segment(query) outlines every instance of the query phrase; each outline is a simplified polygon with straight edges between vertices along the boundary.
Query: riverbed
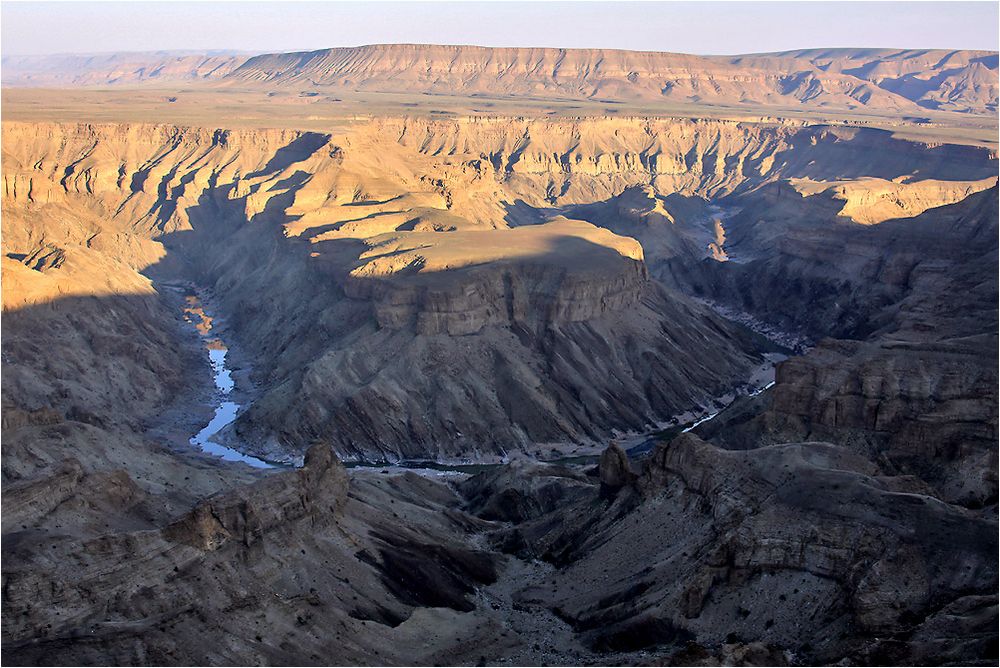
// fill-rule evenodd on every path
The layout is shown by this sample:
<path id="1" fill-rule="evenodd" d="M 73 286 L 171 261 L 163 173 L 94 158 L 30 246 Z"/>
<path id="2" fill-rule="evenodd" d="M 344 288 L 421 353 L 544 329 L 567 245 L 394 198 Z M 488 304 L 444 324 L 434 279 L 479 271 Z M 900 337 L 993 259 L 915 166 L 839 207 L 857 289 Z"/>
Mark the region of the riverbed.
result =
<path id="1" fill-rule="evenodd" d="M 245 454 L 222 443 L 221 433 L 235 421 L 248 398 L 246 393 L 237 393 L 232 369 L 229 364 L 229 348 L 223 339 L 207 293 L 191 285 L 167 286 L 183 295 L 183 319 L 197 335 L 199 344 L 210 364 L 213 387 L 206 395 L 212 414 L 211 419 L 188 439 L 189 444 L 206 454 L 228 462 L 241 462 L 257 469 L 283 468 L 289 466 Z M 773 353 L 765 355 L 766 361 L 752 373 L 745 383 L 724 396 L 716 397 L 700 410 L 681 413 L 647 433 L 622 434 L 616 440 L 634 457 L 640 458 L 648 454 L 659 441 L 692 429 L 714 418 L 739 396 L 757 395 L 774 385 L 774 365 L 785 356 Z M 374 470 L 389 474 L 409 471 L 421 475 L 439 477 L 468 476 L 503 465 L 509 459 L 505 457 L 486 461 L 436 461 L 428 460 L 378 461 L 344 461 L 347 468 Z M 605 446 L 601 444 L 537 444 L 530 451 L 516 455 L 567 465 L 595 465 Z"/>
<path id="2" fill-rule="evenodd" d="M 189 288 L 184 298 L 184 320 L 197 331 L 210 363 L 215 391 L 212 395 L 214 414 L 212 418 L 200 431 L 190 438 L 189 443 L 207 454 L 217 457 L 225 461 L 242 462 L 256 468 L 275 468 L 275 464 L 243 453 L 221 444 L 214 439 L 221 431 L 235 420 L 242 406 L 232 399 L 235 386 L 232 371 L 227 364 L 228 348 L 214 330 L 214 317 L 206 308 L 201 295 L 196 289 Z"/>

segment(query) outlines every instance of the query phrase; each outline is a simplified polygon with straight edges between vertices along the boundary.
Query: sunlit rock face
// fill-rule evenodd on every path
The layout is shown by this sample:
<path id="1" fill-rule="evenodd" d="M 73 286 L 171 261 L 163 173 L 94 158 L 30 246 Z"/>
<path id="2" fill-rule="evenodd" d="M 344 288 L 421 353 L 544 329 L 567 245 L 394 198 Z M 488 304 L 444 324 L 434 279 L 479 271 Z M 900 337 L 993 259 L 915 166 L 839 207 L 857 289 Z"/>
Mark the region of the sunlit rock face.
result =
<path id="1" fill-rule="evenodd" d="M 474 334 L 489 325 L 542 324 L 580 322 L 637 306 L 648 280 L 642 256 L 642 247 L 632 239 L 618 236 L 587 223 L 562 218 L 540 225 L 514 229 L 450 233 L 445 236 L 430 232 L 395 236 L 390 234 L 370 239 L 371 248 L 360 255 L 359 266 L 351 270 L 345 281 L 345 292 L 349 297 L 374 300 L 378 325 L 395 329 L 411 326 L 420 334 Z"/>
<path id="2" fill-rule="evenodd" d="M 701 262 L 770 254 L 768 238 L 802 238 L 782 249 L 807 263 L 822 255 L 814 241 L 828 236 L 830 249 L 841 244 L 837 227 L 799 232 L 799 200 L 818 215 L 870 223 L 949 202 L 989 185 L 990 152 L 959 146 L 922 147 L 875 131 L 712 121 L 469 119 L 381 119 L 329 133 L 274 130 L 205 130 L 143 125 L 5 124 L 5 268 L 20 288 L 9 299 L 39 301 L 77 289 L 132 293 L 152 290 L 146 276 L 171 276 L 191 266 L 218 289 L 243 346 L 254 356 L 264 395 L 238 420 L 237 432 L 260 455 L 301 454 L 314 438 L 328 439 L 342 454 L 386 456 L 501 452 L 537 441 L 593 440 L 617 430 L 640 431 L 735 385 L 754 363 L 754 346 L 707 310 L 663 288 L 649 276 L 726 301 L 748 288 L 768 286 L 769 277 L 707 271 Z M 725 197 L 749 211 L 786 211 L 787 222 L 771 224 L 748 216 L 719 223 L 705 199 Z M 915 193 L 891 211 L 870 184 L 891 183 L 877 192 Z M 451 372 L 469 375 L 466 383 L 441 382 Z M 800 299 L 773 304 L 792 310 Z"/>
<path id="3" fill-rule="evenodd" d="M 179 61 L 141 78 L 201 82 L 183 93 L 247 102 L 231 120 L 156 123 L 3 123 L 4 660 L 11 663 L 352 664 L 369 662 L 437 664 L 976 663 L 996 652 L 997 235 L 996 148 L 928 138 L 943 128 L 898 120 L 931 104 L 971 113 L 995 105 L 994 54 L 812 51 L 717 60 L 656 54 L 562 53 L 564 70 L 530 72 L 515 49 L 491 52 L 510 72 L 499 80 L 478 49 L 405 47 Z M 432 114 L 423 98 L 411 117 L 314 115 L 332 94 L 314 95 L 290 63 L 325 69 L 332 87 L 349 74 L 367 92 L 397 85 L 454 90 L 458 71 L 467 88 L 676 101 L 715 80 L 719 105 L 741 96 L 755 105 L 864 105 L 897 132 L 811 120 L 775 120 L 758 108 L 742 121 L 630 117 L 619 111 L 530 114 Z M 212 297 L 213 328 L 225 341 L 238 420 L 211 438 L 279 465 L 262 471 L 215 461 L 189 444 L 220 399 L 206 367 L 203 343 L 182 319 L 184 290 L 195 284 Z M 743 324 L 791 345 L 769 388 L 750 394 L 748 380 L 775 345 Z M 132 59 L 95 59 L 88 83 L 134 69 Z M 272 94 L 296 130 L 262 129 Z M 444 459 L 446 471 L 399 469 L 383 460 Z M 380 462 L 379 467 L 345 469 L 335 457 Z M 928 76 L 941 83 L 911 88 L 899 82 Z M 531 51 L 548 68 L 556 51 Z M 666 88 L 654 72 L 685 80 Z"/>
<path id="4" fill-rule="evenodd" d="M 168 53 L 4 57 L 4 85 L 64 87 L 80 86 L 193 85 L 217 89 L 257 87 L 272 91 L 367 91 L 421 94 L 535 98 L 549 96 L 563 99 L 744 106 L 855 109 L 901 115 L 935 110 L 986 114 L 997 111 L 997 53 L 967 50 L 809 49 L 766 54 L 712 56 L 603 49 L 507 48 L 438 45 L 386 44 L 260 55 Z"/>

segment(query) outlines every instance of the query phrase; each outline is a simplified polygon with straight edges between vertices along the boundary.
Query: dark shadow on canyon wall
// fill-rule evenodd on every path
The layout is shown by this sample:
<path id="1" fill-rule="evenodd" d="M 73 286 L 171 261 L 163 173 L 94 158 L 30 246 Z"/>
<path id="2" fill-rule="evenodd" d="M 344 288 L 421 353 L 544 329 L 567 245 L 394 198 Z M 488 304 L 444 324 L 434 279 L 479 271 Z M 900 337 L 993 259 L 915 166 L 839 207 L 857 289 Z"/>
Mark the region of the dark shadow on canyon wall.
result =
<path id="1" fill-rule="evenodd" d="M 350 664 L 396 650 L 399 663 L 424 639 L 456 629 L 441 653 L 425 662 L 474 662 L 498 638 L 497 627 L 462 626 L 476 588 L 494 581 L 503 571 L 498 552 L 547 560 L 555 569 L 514 603 L 528 612 L 556 614 L 597 652 L 655 647 L 662 643 L 780 642 L 807 657 L 838 659 L 837 650 L 868 661 L 995 658 L 996 523 L 976 512 L 996 504 L 996 188 L 955 208 L 874 227 L 819 235 L 768 260 L 680 266 L 671 275 L 677 286 L 853 341 L 824 341 L 816 350 L 781 367 L 776 388 L 654 453 L 645 476 L 599 498 L 595 481 L 549 469 L 505 468 L 499 482 L 479 479 L 461 493 L 410 475 L 348 488 L 325 443 L 312 453 L 311 466 L 260 481 L 239 475 L 212 488 L 203 480 L 220 474 L 183 462 L 166 477 L 142 466 L 167 467 L 173 454 L 142 436 L 144 424 L 193 382 L 188 372 L 200 362 L 177 343 L 178 314 L 156 294 L 70 297 L 6 312 L 3 319 L 4 661 L 16 663 L 321 663 L 335 656 Z M 317 259 L 281 238 L 281 225 L 292 220 L 284 194 L 247 222 L 242 205 L 210 190 L 187 212 L 194 229 L 162 236 L 168 257 L 143 272 L 159 281 L 189 277 L 213 286 L 235 307 L 232 322 L 262 359 L 282 357 L 286 372 L 352 332 L 376 332 L 377 316 L 366 300 L 348 298 L 322 261 L 350 269 L 361 245 L 353 241 L 316 243 Z M 623 330 L 621 321 L 600 332 L 585 325 L 533 329 L 511 316 L 513 340 L 552 366 L 573 359 L 572 368 L 612 357 L 606 333 Z M 627 418 L 642 403 L 614 390 L 594 399 L 594 379 L 581 378 L 561 389 L 559 412 L 592 425 L 601 400 Z M 579 239 L 570 250 L 557 242 L 528 261 L 544 266 L 550 252 L 622 263 L 615 252 Z M 626 339 L 630 372 L 640 377 L 669 353 L 644 350 Z M 487 522 L 487 510 L 513 497 L 527 511 L 502 528 Z M 515 372 L 491 366 L 507 397 L 519 391 Z M 316 138 L 285 153 L 272 169 L 322 146 Z M 643 306 L 661 314 L 679 302 L 643 293 Z M 660 344 L 690 327 L 679 318 L 662 328 Z M 673 388 L 656 377 L 644 377 L 641 391 L 665 393 Z M 470 548 L 466 536 L 491 530 L 489 549 Z M 275 282 L 301 290 L 285 302 L 273 300 Z M 793 251 L 814 253 L 820 269 L 807 269 Z M 282 186 L 302 187 L 310 177 L 298 170 Z M 507 401 L 507 419 L 526 409 Z M 843 278 L 849 259 L 863 269 Z M 758 224 L 750 213 L 733 230 Z M 237 286 L 228 266 L 246 281 Z"/>
<path id="2" fill-rule="evenodd" d="M 313 132 L 304 132 L 287 145 L 277 150 L 274 155 L 261 170 L 248 174 L 246 178 L 251 178 L 280 173 L 292 165 L 307 159 L 330 141 L 332 135 Z"/>
<path id="3" fill-rule="evenodd" d="M 775 184 L 744 200 L 744 209 L 725 221 L 727 240 L 733 259 L 727 262 L 679 257 L 650 265 L 650 273 L 668 286 L 752 314 L 783 329 L 802 332 L 812 338 L 830 337 L 863 340 L 895 331 L 905 319 L 904 329 L 914 330 L 906 338 L 933 339 L 970 335 L 989 330 L 996 325 L 995 296 L 997 290 L 996 267 L 997 186 L 975 194 L 959 203 L 928 210 L 912 218 L 891 220 L 869 226 L 845 222 L 816 224 L 810 215 L 800 222 L 772 214 L 777 197 L 825 208 L 833 222 L 838 205 L 825 200 L 809 201 Z M 758 244 L 756 237 L 771 240 Z"/>

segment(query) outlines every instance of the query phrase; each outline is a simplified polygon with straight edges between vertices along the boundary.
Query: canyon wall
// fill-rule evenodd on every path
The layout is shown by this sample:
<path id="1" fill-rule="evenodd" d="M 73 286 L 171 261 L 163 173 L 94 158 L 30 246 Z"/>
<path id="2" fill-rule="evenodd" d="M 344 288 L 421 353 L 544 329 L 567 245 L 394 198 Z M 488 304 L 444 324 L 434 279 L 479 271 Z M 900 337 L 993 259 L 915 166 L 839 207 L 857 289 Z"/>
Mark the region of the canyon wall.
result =
<path id="1" fill-rule="evenodd" d="M 398 663 L 630 664 L 757 663 L 955 664 L 988 661 L 996 649 L 997 355 L 997 162 L 991 149 L 903 141 L 881 131 L 803 125 L 631 119 L 380 119 L 318 132 L 195 129 L 165 125 L 3 124 L 4 661 L 11 663 Z M 232 364 L 253 377 L 260 391 L 228 436 L 239 448 L 304 467 L 262 472 L 183 449 L 190 427 L 165 436 L 146 427 L 170 408 L 197 413 L 197 384 L 210 384 L 202 350 L 184 337 L 169 280 L 210 286 L 232 339 Z M 553 457 L 631 430 L 662 428 L 641 468 L 616 444 L 594 465 L 550 464 L 522 457 L 456 484 L 393 469 L 345 470 L 332 454 L 365 459 L 503 457 L 520 448 Z M 818 343 L 778 365 L 774 387 L 737 401 L 688 433 L 662 422 L 683 409 L 702 414 L 710 397 L 744 383 L 768 344 L 733 320 L 790 329 Z"/>
<path id="2" fill-rule="evenodd" d="M 792 241 L 798 224 L 773 222 L 767 199 L 794 187 L 786 215 L 795 219 L 795 199 L 815 203 L 817 233 L 803 236 L 839 244 L 841 225 L 884 219 L 883 198 L 855 198 L 846 209 L 828 191 L 877 178 L 920 196 L 898 210 L 902 214 L 990 186 L 997 158 L 986 148 L 904 142 L 883 131 L 788 124 L 626 119 L 537 120 L 472 118 L 462 120 L 380 119 L 325 133 L 270 130 L 214 130 L 142 125 L 4 124 L 5 263 L 27 279 L 12 299 L 46 301 L 68 289 L 50 287 L 80 266 L 104 280 L 125 281 L 118 293 L 151 292 L 149 280 L 193 276 L 214 287 L 254 365 L 263 396 L 238 421 L 235 432 L 247 446 L 271 457 L 298 456 L 318 437 L 353 456 L 492 454 L 538 442 L 589 442 L 616 431 L 643 430 L 738 383 L 754 362 L 756 342 L 700 305 L 652 280 L 648 268 L 680 291 L 709 292 L 719 301 L 740 304 L 741 289 L 782 274 L 766 241 L 773 238 L 811 264 L 821 251 Z M 727 236 L 726 248 L 768 255 L 771 266 L 708 263 L 703 233 L 711 212 L 707 200 L 721 198 L 747 207 Z M 892 303 L 906 292 L 896 285 L 878 303 Z M 741 302 L 752 311 L 768 315 L 757 302 Z M 59 402 L 39 394 L 32 406 Z M 793 295 L 788 310 L 804 303 Z"/>

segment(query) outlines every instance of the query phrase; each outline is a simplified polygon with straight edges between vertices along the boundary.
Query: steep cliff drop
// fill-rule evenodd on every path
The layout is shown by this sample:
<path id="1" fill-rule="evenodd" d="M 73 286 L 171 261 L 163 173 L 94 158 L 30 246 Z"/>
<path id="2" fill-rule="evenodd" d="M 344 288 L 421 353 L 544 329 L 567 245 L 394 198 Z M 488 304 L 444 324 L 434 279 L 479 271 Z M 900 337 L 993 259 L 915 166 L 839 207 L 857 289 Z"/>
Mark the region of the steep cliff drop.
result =
<path id="1" fill-rule="evenodd" d="M 334 87 L 361 73 L 357 86 L 382 94 L 417 83 L 434 93 L 464 70 L 467 92 L 492 89 L 490 62 L 510 64 L 504 90 L 647 98 L 660 65 L 691 71 L 690 86 L 716 77 L 720 96 L 808 106 L 806 91 L 821 88 L 832 109 L 847 105 L 972 116 L 996 103 L 988 85 L 949 95 L 955 76 L 976 83 L 996 56 L 955 52 L 805 52 L 715 60 L 609 51 L 599 69 L 592 52 L 562 53 L 565 67 L 596 66 L 576 81 L 526 71 L 519 51 L 407 47 L 176 61 L 158 77 L 197 78 L 190 93 L 290 96 L 309 111 L 276 124 L 240 116 L 227 128 L 201 122 L 3 122 L 3 659 L 13 664 L 604 664 L 985 663 L 995 658 L 997 607 L 997 162 L 995 145 L 911 138 L 934 129 L 917 122 L 900 132 L 799 117 L 732 120 L 576 112 L 528 116 L 433 114 L 312 117 L 325 96 L 294 88 L 323 69 Z M 438 478 L 387 466 L 346 468 L 339 460 L 479 462 Z M 205 285 L 212 302 L 180 304 L 167 285 Z M 102 71 L 132 59 L 87 64 L 80 83 L 104 81 Z M 895 90 L 893 80 L 929 73 L 936 84 Z M 601 79 L 615 61 L 633 69 Z M 539 49 L 539 63 L 561 53 Z"/>

